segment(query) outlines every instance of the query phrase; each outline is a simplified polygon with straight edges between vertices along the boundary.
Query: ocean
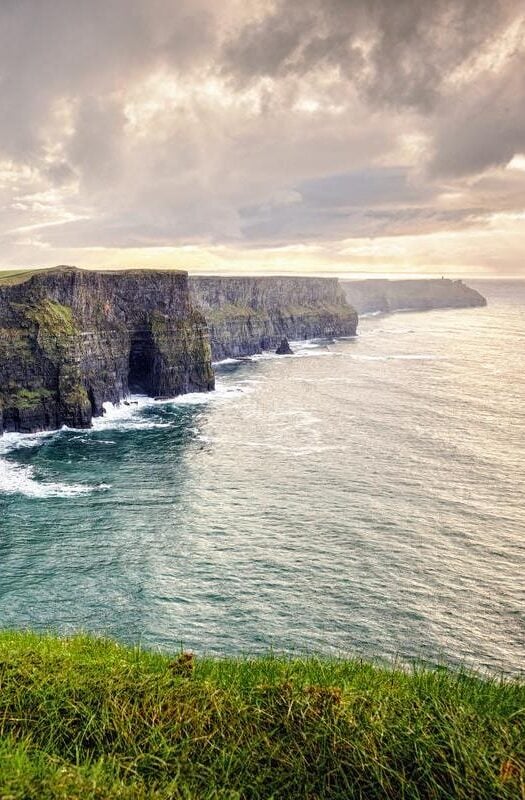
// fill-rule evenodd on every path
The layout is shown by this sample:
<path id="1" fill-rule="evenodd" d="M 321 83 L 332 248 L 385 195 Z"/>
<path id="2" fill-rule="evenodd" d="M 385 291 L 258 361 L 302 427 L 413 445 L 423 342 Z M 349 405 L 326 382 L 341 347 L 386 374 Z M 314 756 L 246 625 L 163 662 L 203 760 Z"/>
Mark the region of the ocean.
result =
<path id="1" fill-rule="evenodd" d="M 69 430 L 32 436 L 8 435 L 0 438 L 0 627 L 70 632 L 84 630 L 163 650 L 190 648 L 198 653 L 250 655 L 270 650 L 359 656 L 388 661 L 462 665 L 493 673 L 518 674 L 525 667 L 525 281 L 472 282 L 488 299 L 488 307 L 373 316 L 361 319 L 358 337 L 341 341 L 295 343 L 295 356 L 264 355 L 218 365 L 218 391 L 209 395 L 190 395 L 168 403 L 133 397 L 133 404 L 113 408 L 88 431 Z"/>

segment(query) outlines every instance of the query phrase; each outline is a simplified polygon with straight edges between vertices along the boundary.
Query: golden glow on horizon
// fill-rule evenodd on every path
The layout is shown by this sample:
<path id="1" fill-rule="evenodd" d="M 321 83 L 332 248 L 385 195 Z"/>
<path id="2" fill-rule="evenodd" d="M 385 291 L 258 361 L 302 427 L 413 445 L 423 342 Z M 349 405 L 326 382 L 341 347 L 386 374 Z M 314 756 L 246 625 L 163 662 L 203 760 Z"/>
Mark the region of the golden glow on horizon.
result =
<path id="1" fill-rule="evenodd" d="M 523 230 L 524 214 L 493 214 L 487 226 L 457 231 L 372 238 L 355 238 L 334 242 L 293 244 L 280 247 L 248 248 L 233 245 L 191 244 L 180 246 L 167 246 L 120 248 L 97 247 L 53 249 L 38 266 L 49 266 L 65 263 L 94 268 L 169 268 L 220 274 L 302 274 L 329 274 L 379 277 L 389 275 L 412 277 L 444 275 L 455 277 L 480 277 L 497 275 L 511 277 L 518 274 L 523 262 Z M 34 265 L 34 259 L 23 264 L 5 265 L 5 268 Z"/>

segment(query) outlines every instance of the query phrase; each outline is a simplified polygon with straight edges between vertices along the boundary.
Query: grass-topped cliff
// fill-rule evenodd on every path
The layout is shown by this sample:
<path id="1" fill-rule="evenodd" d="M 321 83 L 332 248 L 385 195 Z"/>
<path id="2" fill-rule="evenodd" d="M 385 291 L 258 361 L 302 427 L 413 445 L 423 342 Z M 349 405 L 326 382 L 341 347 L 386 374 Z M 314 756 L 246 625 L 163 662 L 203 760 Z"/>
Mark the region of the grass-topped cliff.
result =
<path id="1" fill-rule="evenodd" d="M 206 391 L 213 388 L 214 381 L 207 327 L 202 313 L 190 301 L 187 272 L 135 270 L 118 272 L 81 270 L 71 267 L 59 267 L 51 270 L 22 271 L 0 278 L 0 430 L 27 432 L 68 426 L 88 427 L 93 416 L 101 415 L 105 401 L 118 402 L 135 389 L 153 396 L 172 396 L 192 391 Z"/>
<path id="2" fill-rule="evenodd" d="M 21 270 L 0 274 L 0 431 L 30 432 L 61 427 L 89 427 L 93 417 L 102 414 L 104 402 L 117 403 L 134 391 L 157 397 L 170 397 L 192 391 L 208 391 L 215 385 L 211 359 L 254 354 L 265 349 L 274 349 L 284 337 L 295 339 L 355 334 L 358 315 L 348 304 L 336 280 L 315 278 L 189 278 L 186 272 L 172 270 L 85 270 L 63 266 L 44 270 Z"/>
<path id="3" fill-rule="evenodd" d="M 414 798 L 522 798 L 525 784 L 525 684 L 442 670 L 389 670 L 355 660 L 263 658 L 244 660 L 163 656 L 84 637 L 63 640 L 7 631 L 0 635 L 0 798 L 26 798 L 156 798 L 305 798 Z"/>
<path id="4" fill-rule="evenodd" d="M 217 360 L 254 354 L 267 350 L 275 349 L 284 337 L 293 340 L 356 335 L 357 315 L 353 307 L 349 305 L 337 280 L 332 278 L 267 276 L 252 277 L 246 276 L 190 276 L 190 289 L 196 304 L 203 309 L 208 324 L 213 358 Z"/>

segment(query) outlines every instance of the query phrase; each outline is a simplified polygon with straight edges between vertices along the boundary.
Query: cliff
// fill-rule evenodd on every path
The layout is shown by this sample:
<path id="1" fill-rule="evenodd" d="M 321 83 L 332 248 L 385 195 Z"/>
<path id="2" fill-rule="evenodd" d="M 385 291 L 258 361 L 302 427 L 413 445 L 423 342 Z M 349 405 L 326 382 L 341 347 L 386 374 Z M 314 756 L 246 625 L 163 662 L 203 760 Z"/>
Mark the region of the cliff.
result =
<path id="1" fill-rule="evenodd" d="M 341 285 L 347 300 L 359 314 L 378 312 L 386 313 L 398 310 L 427 310 L 439 308 L 456 308 L 482 306 L 486 305 L 486 300 L 482 295 L 459 280 L 441 279 L 423 279 L 391 280 L 369 279 L 360 281 L 340 281 Z"/>
<path id="2" fill-rule="evenodd" d="M 263 277 L 202 277 L 190 276 L 190 288 L 195 304 L 203 309 L 209 328 L 213 360 L 259 353 L 267 349 L 275 350 L 284 337 L 290 340 L 355 335 L 357 326 L 357 313 L 347 302 L 344 293 L 336 279 L 313 278 Z"/>
<path id="3" fill-rule="evenodd" d="M 134 389 L 152 396 L 173 396 L 191 391 L 206 391 L 214 387 L 210 348 L 205 319 L 190 299 L 187 273 L 168 271 L 91 272 L 65 267 L 33 273 L 15 280 L 0 281 L 0 430 L 29 432 L 63 426 L 88 427 L 93 416 L 102 414 L 104 401 L 118 402 Z"/>
<path id="4" fill-rule="evenodd" d="M 63 426 L 88 427 L 93 417 L 102 414 L 104 401 L 118 402 L 135 390 L 153 396 L 172 396 L 191 391 L 207 391 L 215 386 L 211 360 L 254 354 L 266 349 L 275 349 L 284 338 L 295 339 L 355 335 L 358 317 L 335 279 L 307 278 L 229 278 L 191 277 L 184 272 L 139 270 L 112 272 L 83 271 L 70 266 L 56 269 L 21 273 L 0 278 L 0 434 L 3 430 L 29 432 Z"/>

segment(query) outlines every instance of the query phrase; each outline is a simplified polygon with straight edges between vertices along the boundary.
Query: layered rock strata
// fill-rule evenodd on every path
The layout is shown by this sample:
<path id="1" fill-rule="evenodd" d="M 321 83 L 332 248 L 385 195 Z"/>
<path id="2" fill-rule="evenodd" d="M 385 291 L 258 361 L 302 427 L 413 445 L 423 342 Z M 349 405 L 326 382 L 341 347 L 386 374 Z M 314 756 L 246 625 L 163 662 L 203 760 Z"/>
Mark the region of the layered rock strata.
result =
<path id="1" fill-rule="evenodd" d="M 0 431 L 30 432 L 67 426 L 88 428 L 93 417 L 103 413 L 103 403 L 107 401 L 118 403 L 133 390 L 153 396 L 172 396 L 193 391 L 206 391 L 215 387 L 206 319 L 190 298 L 187 273 L 163 271 L 93 272 L 67 267 L 33 273 L 28 278 L 12 284 L 0 282 Z"/>
<path id="2" fill-rule="evenodd" d="M 293 340 L 356 335 L 357 314 L 348 302 L 337 280 L 333 279 L 301 277 L 296 278 L 280 277 L 204 277 L 190 276 L 190 287 L 195 304 L 201 307 L 208 323 L 213 359 L 217 361 L 230 357 L 237 357 L 255 354 L 267 350 L 275 350 L 283 338 Z"/>

